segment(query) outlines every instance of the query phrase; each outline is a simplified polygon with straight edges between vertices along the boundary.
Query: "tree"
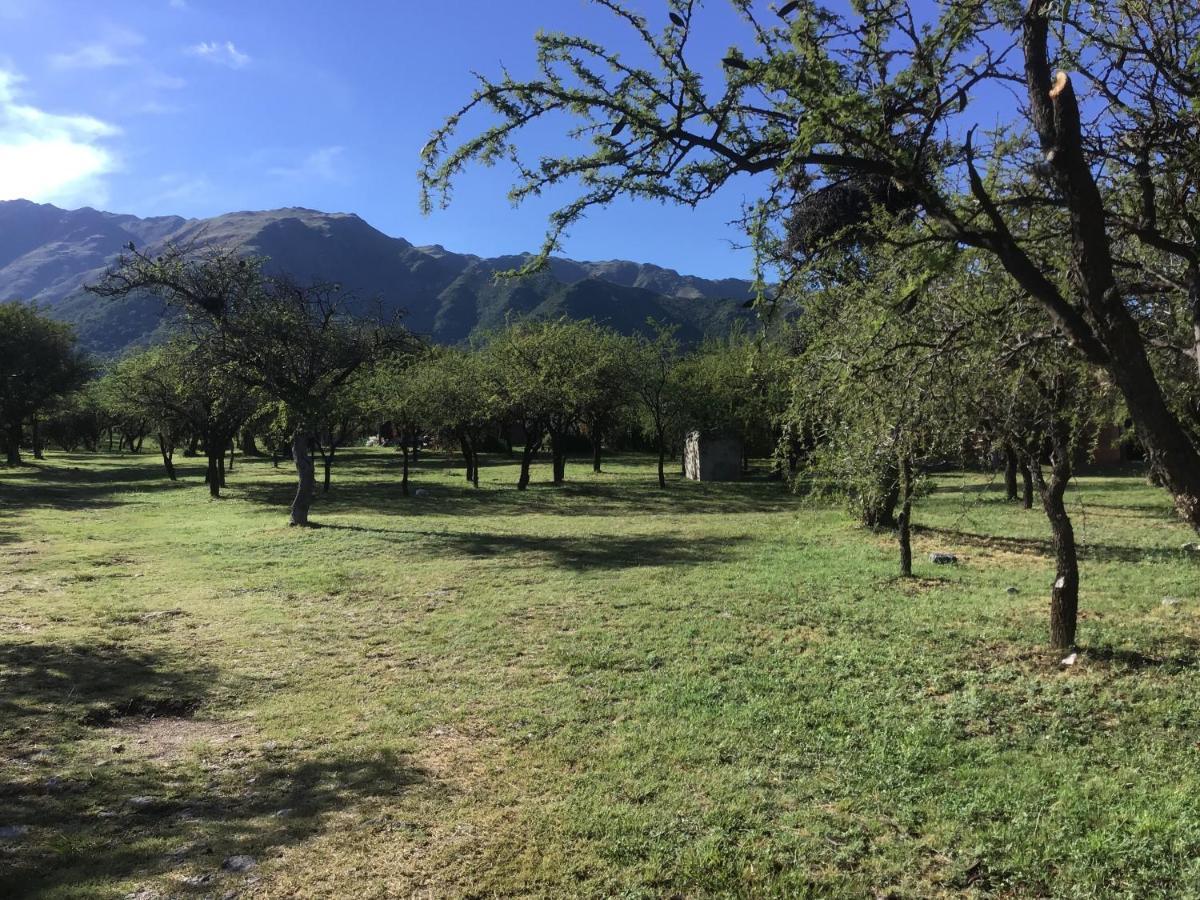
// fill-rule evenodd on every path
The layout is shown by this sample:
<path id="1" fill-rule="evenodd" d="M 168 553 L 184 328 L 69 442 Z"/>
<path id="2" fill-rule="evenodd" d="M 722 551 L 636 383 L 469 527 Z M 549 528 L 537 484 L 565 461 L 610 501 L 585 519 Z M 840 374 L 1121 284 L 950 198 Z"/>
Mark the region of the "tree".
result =
<path id="1" fill-rule="evenodd" d="M 358 371 L 409 339 L 391 324 L 348 318 L 339 286 L 325 283 L 301 284 L 285 276 L 267 277 L 261 260 L 242 257 L 232 248 L 212 247 L 199 250 L 174 244 L 154 257 L 131 246 L 99 283 L 88 288 L 102 297 L 120 297 L 142 292 L 158 294 L 167 304 L 183 312 L 195 338 L 225 364 L 243 385 L 258 388 L 287 407 L 293 422 L 292 455 L 297 471 L 297 490 L 291 508 L 290 525 L 306 526 L 315 489 L 315 475 L 311 454 L 315 429 L 336 390 Z"/>
<path id="2" fill-rule="evenodd" d="M 45 437 L 65 452 L 70 452 L 82 447 L 91 452 L 98 451 L 103 433 L 110 421 L 97 389 L 97 382 L 93 381 L 84 385 L 81 389 L 63 397 L 47 412 L 43 427 Z"/>
<path id="3" fill-rule="evenodd" d="M 577 373 L 576 406 L 579 424 L 585 429 L 592 448 L 592 467 L 594 474 L 601 471 L 603 446 L 605 439 L 634 401 L 633 390 L 626 367 L 631 347 L 630 340 L 612 329 L 582 321 L 578 325 L 578 358 L 582 371 Z"/>
<path id="4" fill-rule="evenodd" d="M 757 45 L 752 53 L 733 47 L 723 61 L 724 83 L 712 90 L 689 56 L 688 39 L 698 4 L 682 0 L 660 31 L 616 0 L 599 0 L 639 38 L 650 67 L 638 66 L 586 37 L 538 35 L 539 76 L 528 81 L 483 79 L 473 98 L 447 119 L 423 150 L 423 204 L 445 199 L 456 176 L 471 162 L 516 158 L 521 178 L 510 194 L 518 201 L 562 184 L 580 185 L 569 204 L 554 213 L 539 265 L 587 209 L 624 196 L 695 205 L 739 175 L 769 173 L 771 185 L 755 219 L 778 233 L 795 212 L 834 195 L 843 206 L 908 212 L 922 244 L 974 248 L 994 258 L 1041 311 L 1043 333 L 1061 333 L 1079 357 L 1105 371 L 1119 390 L 1181 516 L 1200 529 L 1200 453 L 1148 351 L 1156 308 L 1191 303 L 1194 359 L 1200 364 L 1200 241 L 1194 184 L 1199 173 L 1196 60 L 1200 54 L 1200 17 L 1195 0 L 1154 5 L 1138 0 L 1061 4 L 1043 0 L 950 0 L 933 12 L 913 0 L 865 0 L 850 7 L 808 0 L 785 4 L 786 18 L 764 21 L 749 0 L 735 0 Z M 524 161 L 515 144 L 521 128 L 564 115 L 577 121 L 567 127 L 590 144 L 559 158 Z M 1014 85 L 1022 86 L 1026 108 L 981 139 L 975 130 L 984 107 L 990 128 L 996 107 L 972 104 L 975 98 L 1002 96 Z M 1147 280 L 1123 253 L 1132 245 L 1144 246 L 1169 263 Z M 458 131 L 476 109 L 489 109 L 499 120 L 453 147 Z M 1098 100 L 1083 118 L 1073 76 L 1051 69 L 1055 55 L 1093 90 Z M 1030 209 L 1042 210 L 1047 228 L 1025 229 L 1021 224 Z"/>
<path id="5" fill-rule="evenodd" d="M 424 348 L 391 355 L 380 362 L 370 371 L 366 384 L 367 407 L 382 425 L 388 426 L 402 456 L 402 473 L 401 488 L 403 496 L 409 495 L 411 449 L 416 446 L 425 430 L 433 426 L 437 398 L 431 389 L 436 379 L 429 374 L 430 353 Z"/>
<path id="6" fill-rule="evenodd" d="M 321 406 L 316 425 L 314 443 L 323 463 L 323 492 L 329 492 L 332 468 L 337 451 L 360 433 L 369 408 L 368 381 L 365 370 L 361 370 L 333 391 Z"/>
<path id="7" fill-rule="evenodd" d="M 147 423 L 155 432 L 164 466 L 170 480 L 177 480 L 173 458 L 175 449 L 194 425 L 194 414 L 186 396 L 187 384 L 181 348 L 177 345 L 170 348 L 157 348 L 125 357 L 100 381 L 100 388 L 105 407 L 122 422 L 135 418 Z"/>
<path id="8" fill-rule="evenodd" d="M 553 482 L 560 485 L 565 477 L 565 441 L 579 423 L 584 395 L 590 390 L 597 376 L 593 368 L 599 361 L 587 358 L 588 335 L 593 327 L 589 323 L 560 321 L 530 321 L 513 324 L 491 336 L 487 344 L 501 418 L 524 431 L 526 437 L 517 489 L 524 490 L 528 486 L 532 461 L 548 436 L 551 444 Z"/>
<path id="9" fill-rule="evenodd" d="M 13 301 L 0 304 L 0 427 L 7 465 L 20 465 L 25 422 L 43 412 L 81 386 L 89 378 L 90 366 L 76 347 L 74 333 L 68 325 L 52 321 L 31 304 Z"/>
<path id="10" fill-rule="evenodd" d="M 418 420 L 428 427 L 440 430 L 457 442 L 463 454 L 467 481 L 479 487 L 479 452 L 488 431 L 492 430 L 496 420 L 495 391 L 501 376 L 495 368 L 495 357 L 489 348 L 472 350 L 464 348 L 433 348 L 411 364 L 406 374 L 407 383 L 397 389 L 398 410 L 413 426 Z"/>
<path id="11" fill-rule="evenodd" d="M 988 374 L 964 335 L 981 312 L 974 296 L 959 297 L 953 302 L 941 302 L 932 294 L 935 284 L 928 273 L 944 271 L 942 261 L 903 249 L 878 258 L 860 281 L 838 280 L 806 297 L 805 315 L 801 323 L 804 348 L 796 362 L 791 413 L 796 429 L 820 435 L 804 477 L 827 476 L 833 488 L 863 510 L 899 508 L 895 520 L 901 576 L 913 575 L 911 537 L 914 507 L 924 467 L 956 455 L 974 423 L 967 399 Z M 897 303 L 909 306 L 904 316 L 894 315 Z"/>
<path id="12" fill-rule="evenodd" d="M 660 488 L 666 488 L 665 464 L 670 438 L 673 432 L 681 427 L 686 415 L 687 395 L 679 370 L 679 347 L 674 328 L 658 327 L 653 338 L 642 335 L 635 337 L 627 367 L 648 431 L 652 435 L 657 453 L 657 475 Z"/>

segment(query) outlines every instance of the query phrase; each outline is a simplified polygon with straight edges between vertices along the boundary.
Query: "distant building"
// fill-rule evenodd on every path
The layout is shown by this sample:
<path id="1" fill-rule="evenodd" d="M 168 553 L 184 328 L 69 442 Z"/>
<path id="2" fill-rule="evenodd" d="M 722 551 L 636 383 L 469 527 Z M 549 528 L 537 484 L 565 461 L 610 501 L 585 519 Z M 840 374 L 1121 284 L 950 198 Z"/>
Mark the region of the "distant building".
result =
<path id="1" fill-rule="evenodd" d="M 743 441 L 737 436 L 725 431 L 692 431 L 687 435 L 684 451 L 684 471 L 687 478 L 699 481 L 736 481 L 741 479 L 744 449 Z"/>
<path id="2" fill-rule="evenodd" d="M 1091 456 L 1091 462 L 1100 465 L 1109 465 L 1130 462 L 1139 462 L 1145 459 L 1144 450 L 1132 435 L 1132 423 L 1127 421 L 1124 427 L 1109 425 L 1100 428 Z"/>

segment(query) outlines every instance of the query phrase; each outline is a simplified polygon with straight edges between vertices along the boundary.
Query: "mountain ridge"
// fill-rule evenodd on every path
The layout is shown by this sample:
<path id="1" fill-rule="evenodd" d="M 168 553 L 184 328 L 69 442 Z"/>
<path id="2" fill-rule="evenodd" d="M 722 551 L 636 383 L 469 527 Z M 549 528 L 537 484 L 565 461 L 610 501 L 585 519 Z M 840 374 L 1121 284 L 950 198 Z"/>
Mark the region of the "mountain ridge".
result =
<path id="1" fill-rule="evenodd" d="M 161 301 L 146 297 L 107 302 L 84 291 L 130 242 L 151 251 L 173 241 L 232 245 L 269 259 L 268 267 L 305 279 L 316 278 L 342 283 L 365 311 L 368 303 L 387 314 L 403 311 L 407 326 L 439 343 L 459 343 L 517 316 L 592 318 L 627 333 L 647 330 L 647 319 L 678 326 L 680 339 L 691 343 L 749 316 L 742 305 L 753 293 L 751 281 L 742 279 L 705 279 L 653 264 L 619 260 L 583 261 L 552 257 L 545 271 L 521 278 L 497 278 L 498 273 L 520 267 L 532 255 L 518 254 L 491 258 L 451 251 L 438 244 L 420 246 L 379 231 L 356 214 L 291 207 L 259 211 L 238 211 L 204 219 L 164 216 L 144 218 L 85 207 L 73 211 L 23 200 L 0 201 L 0 300 L 19 299 L 37 301 L 51 315 L 76 325 L 84 348 L 107 356 L 158 340 L 165 328 Z"/>

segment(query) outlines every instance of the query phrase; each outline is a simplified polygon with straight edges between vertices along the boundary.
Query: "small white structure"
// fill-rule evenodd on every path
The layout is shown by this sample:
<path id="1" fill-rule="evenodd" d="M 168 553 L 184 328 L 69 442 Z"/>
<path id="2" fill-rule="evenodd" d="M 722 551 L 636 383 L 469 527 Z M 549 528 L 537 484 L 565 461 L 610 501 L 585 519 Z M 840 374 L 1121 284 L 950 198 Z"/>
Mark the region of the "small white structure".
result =
<path id="1" fill-rule="evenodd" d="M 736 481 L 741 479 L 744 447 L 740 438 L 725 431 L 692 431 L 687 436 L 684 449 L 684 470 L 687 478 L 699 481 Z"/>

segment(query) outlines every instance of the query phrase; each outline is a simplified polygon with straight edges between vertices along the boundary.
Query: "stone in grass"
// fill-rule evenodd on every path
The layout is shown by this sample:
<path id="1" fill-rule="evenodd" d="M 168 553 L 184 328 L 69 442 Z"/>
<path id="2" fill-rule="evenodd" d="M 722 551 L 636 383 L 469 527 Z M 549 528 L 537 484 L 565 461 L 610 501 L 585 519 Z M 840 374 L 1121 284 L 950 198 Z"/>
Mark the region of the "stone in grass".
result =
<path id="1" fill-rule="evenodd" d="M 231 872 L 244 872 L 256 868 L 257 864 L 256 860 L 252 857 L 248 855 L 235 855 L 227 858 L 222 862 L 221 867 L 223 870 Z"/>
<path id="2" fill-rule="evenodd" d="M 8 825 L 6 826 L 0 826 L 0 840 L 16 840 L 26 835 L 29 829 L 26 825 Z"/>
<path id="3" fill-rule="evenodd" d="M 1184 552 L 1191 553 L 1200 553 L 1200 542 L 1191 542 L 1183 544 L 1181 548 Z"/>
<path id="4" fill-rule="evenodd" d="M 958 563 L 958 558 L 955 554 L 944 552 L 934 552 L 929 555 L 930 562 L 936 565 L 952 565 Z"/>

